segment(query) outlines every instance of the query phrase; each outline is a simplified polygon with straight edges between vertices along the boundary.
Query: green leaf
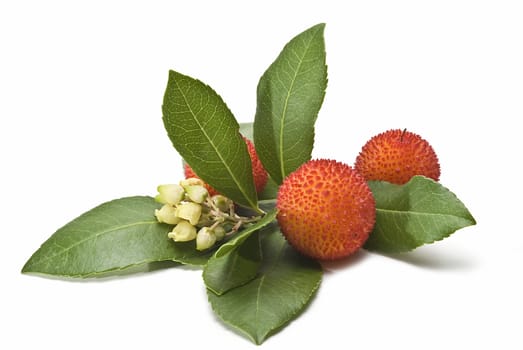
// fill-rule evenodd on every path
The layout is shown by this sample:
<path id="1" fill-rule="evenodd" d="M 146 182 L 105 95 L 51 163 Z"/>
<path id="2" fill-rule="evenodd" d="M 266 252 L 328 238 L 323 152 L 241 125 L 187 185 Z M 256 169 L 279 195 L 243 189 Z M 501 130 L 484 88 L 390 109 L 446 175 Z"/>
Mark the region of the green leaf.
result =
<path id="1" fill-rule="evenodd" d="M 216 294 L 221 295 L 233 288 L 243 285 L 253 279 L 257 274 L 261 261 L 261 252 L 259 231 L 255 231 L 244 239 L 241 245 L 237 246 L 234 250 L 221 257 L 211 257 L 204 269 L 203 278 L 206 286 Z"/>
<path id="2" fill-rule="evenodd" d="M 274 221 L 276 217 L 276 210 L 273 210 L 265 215 L 260 221 L 237 234 L 235 238 L 222 245 L 208 261 L 203 273 L 203 278 L 207 287 L 217 294 L 222 294 L 233 288 L 246 283 L 253 279 L 256 275 L 261 262 L 261 250 L 259 238 L 259 230 Z"/>
<path id="3" fill-rule="evenodd" d="M 232 239 L 226 243 L 221 246 L 215 253 L 215 257 L 222 257 L 231 251 L 238 246 L 251 234 L 257 230 L 269 224 L 275 220 L 277 213 L 276 209 L 270 209 L 260 221 L 253 225 L 246 228 L 240 232 Z"/>
<path id="4" fill-rule="evenodd" d="M 257 107 L 254 124 L 254 139 L 258 155 L 267 171 L 277 184 L 281 184 L 285 177 L 311 158 L 314 140 L 314 125 L 324 98 L 327 81 L 327 72 L 324 40 L 323 35 L 325 24 L 318 24 L 298 35 L 290 41 L 260 79 L 257 90 Z"/>
<path id="5" fill-rule="evenodd" d="M 403 185 L 397 185 L 381 181 L 370 181 L 369 185 L 375 198 L 377 210 L 375 227 L 364 247 L 365 249 L 389 253 L 396 253 L 409 251 L 425 244 L 432 243 L 447 237 L 458 229 L 477 224 L 475 220 L 465 206 L 454 194 L 437 182 L 422 176 L 415 176 L 407 183 Z"/>
<path id="6" fill-rule="evenodd" d="M 182 244 L 175 243 L 166 236 L 171 226 L 158 223 L 154 215 L 154 210 L 161 206 L 150 197 L 137 196 L 118 199 L 104 203 L 78 217 L 55 232 L 31 257 L 22 269 L 22 273 L 33 273 L 73 277 L 88 277 L 103 273 L 124 269 L 138 265 L 159 261 L 172 260 L 180 262 L 200 265 L 205 264 L 211 254 L 196 251 L 194 242 L 189 242 Z"/>
<path id="7" fill-rule="evenodd" d="M 233 289 L 222 295 L 218 295 L 208 289 L 207 294 L 214 312 L 226 323 L 243 333 L 255 343 L 260 344 L 269 336 L 284 326 L 303 311 L 320 285 L 322 274 L 321 266 L 315 261 L 302 256 L 289 246 L 275 224 L 273 231 L 265 232 L 261 237 L 263 261 L 258 275 L 248 283 Z"/>
<path id="8" fill-rule="evenodd" d="M 246 145 L 239 132 L 239 125 L 231 112 L 218 94 L 212 89 L 200 81 L 173 71 L 170 71 L 163 104 L 163 121 L 169 137 L 173 145 L 198 176 L 218 191 L 240 205 L 252 208 L 259 212 L 257 204 L 257 197 L 252 174 L 252 166 Z"/>

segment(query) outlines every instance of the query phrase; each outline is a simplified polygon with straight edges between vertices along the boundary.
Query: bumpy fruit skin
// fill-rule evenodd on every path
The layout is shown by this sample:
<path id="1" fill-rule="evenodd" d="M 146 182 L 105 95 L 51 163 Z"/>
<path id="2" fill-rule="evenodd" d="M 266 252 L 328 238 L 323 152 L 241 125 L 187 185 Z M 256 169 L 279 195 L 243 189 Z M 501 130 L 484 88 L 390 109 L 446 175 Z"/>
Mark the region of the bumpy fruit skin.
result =
<path id="1" fill-rule="evenodd" d="M 248 150 L 251 159 L 253 175 L 255 186 L 257 193 L 261 193 L 263 190 L 268 180 L 268 174 L 258 156 L 254 144 L 250 140 L 244 137 Z"/>
<path id="2" fill-rule="evenodd" d="M 268 180 L 268 174 L 260 160 L 256 152 L 254 144 L 248 138 L 242 137 L 246 143 L 251 160 L 252 166 L 253 177 L 257 193 L 261 193 L 263 190 Z M 190 166 L 186 163 L 184 167 L 184 173 L 186 178 L 200 178 L 194 172 Z M 216 195 L 220 193 L 205 182 L 205 186 L 208 191 L 210 196 Z"/>
<path id="3" fill-rule="evenodd" d="M 382 180 L 397 184 L 403 184 L 407 182 L 415 175 L 422 175 L 439 182 L 440 174 L 440 167 L 437 156 L 430 144 L 418 135 L 414 133 L 404 130 L 395 129 L 387 131 L 373 137 L 364 145 L 355 162 L 355 168 L 367 181 L 372 180 Z"/>
<path id="4" fill-rule="evenodd" d="M 376 212 L 374 199 L 365 179 L 348 165 L 332 160 L 320 159 L 307 162 L 286 178 L 280 187 L 277 198 L 277 204 L 278 212 L 277 219 L 283 234 L 291 245 L 301 253 L 310 257 L 321 260 L 332 260 L 346 257 L 357 251 L 365 242 L 374 226 Z"/>

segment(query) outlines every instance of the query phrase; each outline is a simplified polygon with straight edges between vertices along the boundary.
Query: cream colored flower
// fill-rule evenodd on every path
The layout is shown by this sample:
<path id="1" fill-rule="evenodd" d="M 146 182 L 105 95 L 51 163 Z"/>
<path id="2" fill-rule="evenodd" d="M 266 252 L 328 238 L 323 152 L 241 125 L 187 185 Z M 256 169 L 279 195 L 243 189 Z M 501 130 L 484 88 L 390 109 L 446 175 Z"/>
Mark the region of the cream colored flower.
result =
<path id="1" fill-rule="evenodd" d="M 182 219 L 174 228 L 171 232 L 168 233 L 168 237 L 172 239 L 176 242 L 181 242 L 190 241 L 195 239 L 197 235 L 196 228 L 188 222 Z"/>

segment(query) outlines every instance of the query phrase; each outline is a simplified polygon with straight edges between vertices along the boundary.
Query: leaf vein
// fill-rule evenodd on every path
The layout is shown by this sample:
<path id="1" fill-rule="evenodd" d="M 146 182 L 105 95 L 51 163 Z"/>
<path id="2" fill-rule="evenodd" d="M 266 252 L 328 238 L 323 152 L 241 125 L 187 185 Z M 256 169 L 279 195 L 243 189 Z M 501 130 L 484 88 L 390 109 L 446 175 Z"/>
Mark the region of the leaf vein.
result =
<path id="1" fill-rule="evenodd" d="M 250 198 L 243 186 L 241 182 L 236 177 L 234 173 L 231 169 L 229 164 L 225 160 L 215 144 L 213 139 L 209 135 L 203 126 L 200 122 L 190 105 L 186 95 L 182 90 L 178 84 L 177 80 L 174 78 L 174 83 L 183 99 L 193 119 L 200 129 L 204 136 L 207 140 L 222 163 L 244 197 L 249 203 L 253 208 L 257 208 L 256 203 L 253 203 Z"/>
<path id="2" fill-rule="evenodd" d="M 312 39 L 305 45 L 306 49 L 301 57 L 294 50 L 290 50 L 298 57 L 298 65 L 293 72 L 292 79 L 289 87 L 286 94 L 282 114 L 280 117 L 279 143 L 279 148 L 280 168 L 282 179 L 286 177 L 286 173 L 284 163 L 284 148 L 283 139 L 285 123 L 286 116 L 290 98 L 291 96 L 291 91 L 293 90 L 297 77 L 305 56 L 307 55 L 311 45 Z"/>
<path id="3" fill-rule="evenodd" d="M 143 225 L 148 225 L 156 223 L 156 221 L 142 221 L 124 225 L 121 225 L 98 233 L 92 236 L 90 236 L 82 240 L 80 240 L 60 251 L 55 254 L 48 256 L 44 259 L 38 261 L 38 263 L 45 264 L 50 262 L 50 261 L 58 256 L 65 254 L 68 257 L 69 252 L 75 247 L 80 245 L 92 239 L 96 239 L 100 236 L 126 228 Z"/>

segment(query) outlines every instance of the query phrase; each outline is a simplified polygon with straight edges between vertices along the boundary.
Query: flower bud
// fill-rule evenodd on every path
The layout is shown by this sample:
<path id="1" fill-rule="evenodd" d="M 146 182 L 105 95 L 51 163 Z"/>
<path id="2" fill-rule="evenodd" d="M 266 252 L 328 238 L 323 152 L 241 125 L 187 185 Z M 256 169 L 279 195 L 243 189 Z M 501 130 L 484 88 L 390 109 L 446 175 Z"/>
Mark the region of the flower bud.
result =
<path id="1" fill-rule="evenodd" d="M 201 251 L 209 248 L 213 246 L 216 241 L 216 237 L 213 231 L 208 227 L 202 227 L 198 232 L 196 238 L 196 249 Z"/>
<path id="2" fill-rule="evenodd" d="M 176 208 L 169 204 L 164 204 L 160 209 L 156 209 L 155 211 L 155 215 L 157 219 L 160 223 L 175 224 L 177 224 L 180 220 L 180 218 L 176 216 Z"/>
<path id="3" fill-rule="evenodd" d="M 173 239 L 176 242 L 181 242 L 190 241 L 195 239 L 197 235 L 196 228 L 188 222 L 182 219 L 174 228 L 172 231 L 168 233 L 168 237 Z"/>
<path id="4" fill-rule="evenodd" d="M 206 199 L 208 195 L 208 191 L 207 190 L 204 186 L 198 185 L 192 185 L 188 186 L 185 186 L 184 188 L 190 200 L 196 203 L 203 203 Z"/>
<path id="5" fill-rule="evenodd" d="M 196 226 L 201 227 L 207 226 L 211 226 L 214 222 L 213 217 L 211 214 L 212 213 L 202 211 L 202 213 Z"/>
<path id="6" fill-rule="evenodd" d="M 220 226 L 215 227 L 213 231 L 216 237 L 217 242 L 218 241 L 222 240 L 225 236 L 226 232 L 225 228 L 223 226 L 219 225 Z"/>
<path id="7" fill-rule="evenodd" d="M 164 184 L 166 185 L 161 185 L 157 187 L 159 194 L 155 198 L 156 201 L 165 204 L 176 205 L 183 199 L 185 192 L 182 186 L 175 184 Z"/>
<path id="8" fill-rule="evenodd" d="M 184 187 L 189 186 L 197 185 L 202 186 L 204 186 L 204 181 L 198 178 L 188 178 L 180 181 L 180 186 Z"/>
<path id="9" fill-rule="evenodd" d="M 192 225 L 196 225 L 200 218 L 202 212 L 202 208 L 200 204 L 189 202 L 185 203 L 182 203 L 177 206 L 176 211 L 176 216 L 183 219 L 187 220 Z"/>
<path id="10" fill-rule="evenodd" d="M 232 201 L 228 198 L 222 195 L 214 195 L 212 198 L 214 204 L 220 211 L 225 212 L 229 211 L 230 206 L 232 203 Z"/>

